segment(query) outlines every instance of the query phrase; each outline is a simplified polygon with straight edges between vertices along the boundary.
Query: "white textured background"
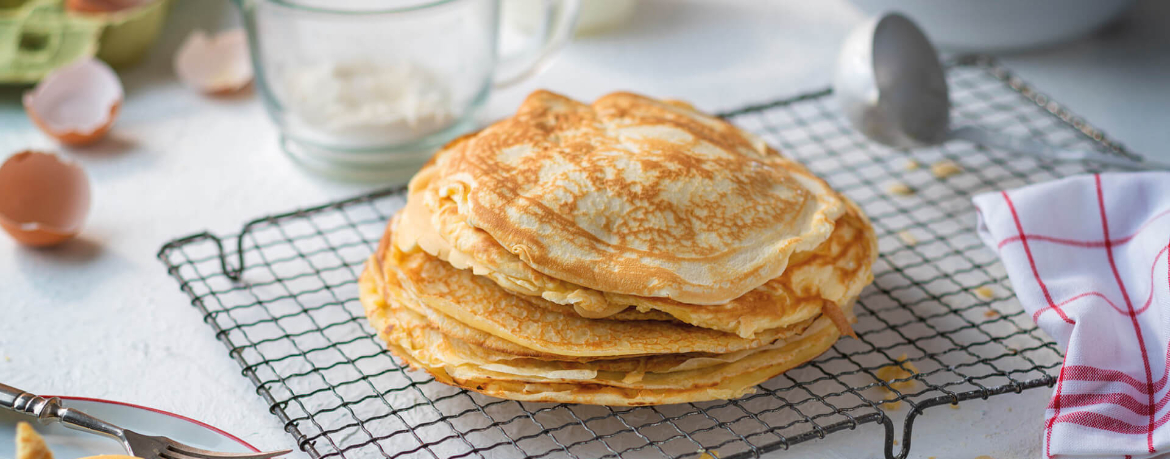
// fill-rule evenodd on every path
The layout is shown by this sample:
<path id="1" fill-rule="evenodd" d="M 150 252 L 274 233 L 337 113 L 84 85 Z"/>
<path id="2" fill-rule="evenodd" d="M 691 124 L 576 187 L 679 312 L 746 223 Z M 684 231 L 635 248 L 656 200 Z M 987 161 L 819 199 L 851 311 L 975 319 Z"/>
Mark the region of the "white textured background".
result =
<path id="1" fill-rule="evenodd" d="M 233 232 L 253 217 L 352 195 L 371 187 L 331 182 L 308 175 L 291 164 L 278 149 L 274 129 L 256 98 L 207 99 L 176 85 L 168 57 L 193 27 L 214 29 L 237 22 L 229 5 L 223 0 L 179 0 L 162 39 L 146 62 L 122 74 L 128 97 L 112 136 L 95 147 L 70 151 L 54 144 L 29 123 L 19 105 L 20 89 L 0 88 L 0 158 L 25 148 L 55 149 L 81 162 L 92 176 L 94 199 L 91 217 L 81 239 L 54 250 L 27 250 L 0 236 L 0 381 L 38 393 L 99 397 L 147 405 L 207 421 L 267 450 L 294 446 L 192 306 L 154 256 L 166 240 L 198 231 Z M 548 71 L 523 85 L 494 95 L 488 116 L 504 116 L 533 88 L 544 87 L 587 100 L 617 88 L 686 99 L 707 110 L 727 109 L 827 86 L 837 48 L 845 32 L 863 17 L 844 1 L 713 2 L 644 1 L 632 27 L 572 43 Z M 1170 3 L 1144 1 L 1120 23 L 1088 39 L 1054 49 L 1002 57 L 1016 72 L 1139 153 L 1170 160 L 1170 88 L 1170 34 L 1163 25 Z M 964 404 L 961 410 L 931 410 L 917 424 L 913 457 L 1037 457 L 1047 390 Z M 800 457 L 879 457 L 880 428 L 874 425 L 795 448 L 789 455 Z"/>

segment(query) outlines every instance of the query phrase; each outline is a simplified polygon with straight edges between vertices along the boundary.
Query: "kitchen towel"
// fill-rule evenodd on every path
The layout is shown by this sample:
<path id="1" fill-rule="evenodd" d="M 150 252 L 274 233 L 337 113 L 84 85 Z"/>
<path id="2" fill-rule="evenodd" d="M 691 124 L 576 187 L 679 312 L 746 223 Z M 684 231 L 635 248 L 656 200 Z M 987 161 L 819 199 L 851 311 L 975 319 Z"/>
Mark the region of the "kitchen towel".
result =
<path id="1" fill-rule="evenodd" d="M 1166 386 L 1170 361 L 1170 172 L 1146 172 L 1078 176 L 1007 191 L 983 194 L 975 197 L 981 239 L 1000 254 L 1017 296 L 1029 315 L 1064 348 L 1065 358 L 1046 413 L 1042 448 L 1046 457 L 1146 458 L 1170 453 L 1170 389 Z"/>

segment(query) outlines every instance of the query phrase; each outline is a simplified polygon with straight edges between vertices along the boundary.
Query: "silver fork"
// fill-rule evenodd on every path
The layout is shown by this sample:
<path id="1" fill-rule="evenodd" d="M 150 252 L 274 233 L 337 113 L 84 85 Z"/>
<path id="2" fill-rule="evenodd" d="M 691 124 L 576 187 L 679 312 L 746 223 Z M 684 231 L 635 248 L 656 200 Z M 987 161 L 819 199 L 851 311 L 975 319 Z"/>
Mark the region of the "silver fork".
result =
<path id="1" fill-rule="evenodd" d="M 57 421 L 72 429 L 104 435 L 118 440 L 130 455 L 148 459 L 266 459 L 287 454 L 290 450 L 256 453 L 222 453 L 195 448 L 162 436 L 149 436 L 116 426 L 74 409 L 63 407 L 58 397 L 44 398 L 0 383 L 0 407 L 37 417 L 42 424 Z"/>

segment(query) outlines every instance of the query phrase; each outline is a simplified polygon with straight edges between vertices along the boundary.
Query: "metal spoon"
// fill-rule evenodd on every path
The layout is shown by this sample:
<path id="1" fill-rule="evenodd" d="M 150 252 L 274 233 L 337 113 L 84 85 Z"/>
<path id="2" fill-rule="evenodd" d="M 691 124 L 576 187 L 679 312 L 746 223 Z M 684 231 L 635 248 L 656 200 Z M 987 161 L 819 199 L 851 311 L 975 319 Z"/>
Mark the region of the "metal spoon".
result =
<path id="1" fill-rule="evenodd" d="M 989 147 L 1053 159 L 1069 161 L 1084 161 L 1133 169 L 1140 168 L 1170 169 L 1170 165 L 1135 160 L 1094 151 L 1058 148 L 1033 139 L 1008 135 L 974 126 L 950 127 L 948 89 L 943 68 L 935 49 L 921 30 L 909 19 L 897 13 L 890 13 L 868 21 L 855 29 L 847 38 L 840 52 L 833 89 L 841 109 L 855 128 L 872 140 L 897 148 L 906 148 L 936 145 L 952 139 L 963 139 Z"/>

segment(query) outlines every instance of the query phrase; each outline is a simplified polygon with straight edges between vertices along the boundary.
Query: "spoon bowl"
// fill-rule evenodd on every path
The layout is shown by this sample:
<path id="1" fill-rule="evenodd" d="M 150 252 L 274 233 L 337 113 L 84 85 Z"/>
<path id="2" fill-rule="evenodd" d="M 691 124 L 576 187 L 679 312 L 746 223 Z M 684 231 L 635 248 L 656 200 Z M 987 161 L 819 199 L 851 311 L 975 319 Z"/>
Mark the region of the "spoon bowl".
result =
<path id="1" fill-rule="evenodd" d="M 872 19 L 858 27 L 848 36 L 839 56 L 834 84 L 835 93 L 841 108 L 851 123 L 870 139 L 892 147 L 905 148 L 933 145 L 946 140 L 949 123 L 949 96 L 943 68 L 936 51 L 922 31 L 909 19 L 896 12 Z"/>
<path id="2" fill-rule="evenodd" d="M 922 30 L 910 19 L 898 13 L 889 13 L 862 23 L 848 36 L 840 51 L 834 81 L 834 93 L 842 111 L 853 127 L 872 140 L 891 147 L 906 149 L 936 145 L 952 139 L 962 139 L 984 146 L 1056 160 L 1084 161 L 1133 169 L 1170 169 L 1170 165 L 1133 160 L 1096 151 L 1059 148 L 1031 138 L 1014 136 L 969 125 L 952 128 L 949 115 L 950 105 L 945 73 L 937 52 Z"/>

